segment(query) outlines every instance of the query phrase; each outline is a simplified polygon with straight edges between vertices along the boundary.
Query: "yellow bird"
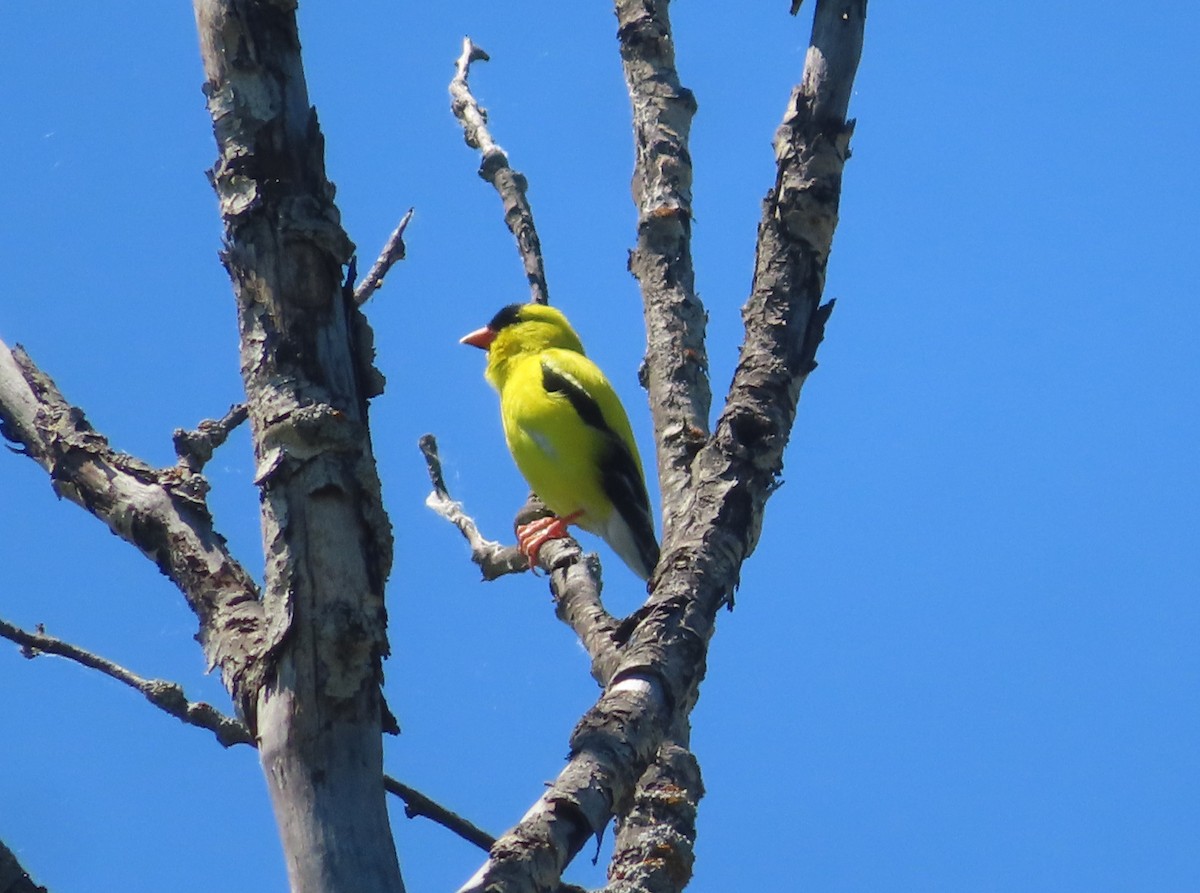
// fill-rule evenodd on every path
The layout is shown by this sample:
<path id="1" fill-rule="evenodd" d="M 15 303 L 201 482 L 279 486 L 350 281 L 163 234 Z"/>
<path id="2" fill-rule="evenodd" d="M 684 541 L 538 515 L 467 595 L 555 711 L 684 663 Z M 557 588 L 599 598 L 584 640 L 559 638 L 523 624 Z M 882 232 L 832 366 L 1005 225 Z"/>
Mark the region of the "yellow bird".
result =
<path id="1" fill-rule="evenodd" d="M 570 523 L 602 537 L 639 578 L 648 579 L 658 561 L 659 553 L 641 462 L 626 413 L 611 385 L 597 365 L 586 357 L 579 337 L 559 309 L 533 303 L 509 305 L 498 312 L 486 326 L 463 337 L 460 342 L 488 351 L 485 379 L 499 392 L 505 439 L 517 466 L 535 493 L 556 517 L 539 519 L 518 529 L 518 546 L 534 568 L 539 548 L 551 539 L 568 536 Z"/>

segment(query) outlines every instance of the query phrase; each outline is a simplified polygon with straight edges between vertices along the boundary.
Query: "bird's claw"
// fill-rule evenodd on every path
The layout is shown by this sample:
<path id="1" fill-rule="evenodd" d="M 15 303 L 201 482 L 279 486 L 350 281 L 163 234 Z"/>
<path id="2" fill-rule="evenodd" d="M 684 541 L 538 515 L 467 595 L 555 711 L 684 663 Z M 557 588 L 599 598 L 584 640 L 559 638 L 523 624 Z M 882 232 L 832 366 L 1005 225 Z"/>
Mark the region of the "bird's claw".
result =
<path id="1" fill-rule="evenodd" d="M 516 528 L 518 550 L 526 559 L 531 570 L 537 570 L 540 549 L 548 542 L 555 539 L 570 538 L 570 533 L 567 526 L 581 513 L 577 513 L 565 519 L 555 516 L 545 516 Z"/>

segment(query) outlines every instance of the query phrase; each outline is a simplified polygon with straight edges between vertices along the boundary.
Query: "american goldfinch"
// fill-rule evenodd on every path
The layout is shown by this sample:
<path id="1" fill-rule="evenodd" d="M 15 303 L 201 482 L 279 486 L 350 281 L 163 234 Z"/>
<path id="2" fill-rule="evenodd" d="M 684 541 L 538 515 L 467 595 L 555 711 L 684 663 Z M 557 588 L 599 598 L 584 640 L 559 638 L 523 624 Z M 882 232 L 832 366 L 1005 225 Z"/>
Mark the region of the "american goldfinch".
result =
<path id="1" fill-rule="evenodd" d="M 556 517 L 539 519 L 518 529 L 518 544 L 532 566 L 536 565 L 538 551 L 548 540 L 567 536 L 570 523 L 602 537 L 639 578 L 648 579 L 658 561 L 659 553 L 641 462 L 626 413 L 612 387 L 600 369 L 586 357 L 580 339 L 563 314 L 552 306 L 531 304 L 511 304 L 498 312 L 486 326 L 463 337 L 460 342 L 488 351 L 485 378 L 500 394 L 501 414 L 507 444 L 517 466 L 535 493 Z"/>

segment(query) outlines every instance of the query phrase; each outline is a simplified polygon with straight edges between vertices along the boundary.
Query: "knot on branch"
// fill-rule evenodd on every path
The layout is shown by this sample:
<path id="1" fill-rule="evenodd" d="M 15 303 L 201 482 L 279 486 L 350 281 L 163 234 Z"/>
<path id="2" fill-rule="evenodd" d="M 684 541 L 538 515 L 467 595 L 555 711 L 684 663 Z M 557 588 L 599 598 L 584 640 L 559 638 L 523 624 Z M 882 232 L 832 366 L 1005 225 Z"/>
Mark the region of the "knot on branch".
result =
<path id="1" fill-rule="evenodd" d="M 838 211 L 844 165 L 849 153 L 849 139 L 854 125 L 847 124 L 832 132 L 828 129 L 815 129 L 803 122 L 788 120 L 780 127 L 776 137 L 776 155 L 780 166 L 773 198 L 775 215 L 791 239 L 804 242 L 825 262 L 838 221 Z"/>
<path id="2" fill-rule="evenodd" d="M 174 448 L 181 465 L 193 472 L 200 472 L 216 451 L 228 438 L 232 431 L 247 420 L 248 412 L 246 404 L 240 403 L 231 407 L 224 417 L 218 420 L 206 419 L 200 422 L 195 432 L 180 428 L 174 430 L 172 438 Z"/>
<path id="3" fill-rule="evenodd" d="M 506 152 L 499 146 L 492 144 L 486 149 L 482 151 L 478 175 L 486 181 L 490 182 L 504 169 L 509 167 L 509 160 Z M 523 177 L 514 183 L 519 189 L 523 190 L 527 188 L 527 183 Z"/>
<path id="4" fill-rule="evenodd" d="M 617 34 L 623 59 L 642 57 L 673 57 L 674 51 L 670 25 L 665 4 L 646 4 L 639 0 L 618 0 L 617 13 L 619 24 Z"/>
<path id="5" fill-rule="evenodd" d="M 263 459 L 255 478 L 260 485 L 283 466 L 285 458 L 302 463 L 329 452 L 352 454 L 360 450 L 362 441 L 359 423 L 340 410 L 326 403 L 315 403 L 296 407 L 284 412 L 264 430 L 262 437 Z"/>
<path id="6" fill-rule="evenodd" d="M 728 434 L 724 444 L 731 456 L 766 471 L 775 471 L 779 468 L 782 451 L 787 441 L 781 433 L 781 423 L 760 406 L 747 404 L 740 404 L 730 408 L 724 418 Z"/>

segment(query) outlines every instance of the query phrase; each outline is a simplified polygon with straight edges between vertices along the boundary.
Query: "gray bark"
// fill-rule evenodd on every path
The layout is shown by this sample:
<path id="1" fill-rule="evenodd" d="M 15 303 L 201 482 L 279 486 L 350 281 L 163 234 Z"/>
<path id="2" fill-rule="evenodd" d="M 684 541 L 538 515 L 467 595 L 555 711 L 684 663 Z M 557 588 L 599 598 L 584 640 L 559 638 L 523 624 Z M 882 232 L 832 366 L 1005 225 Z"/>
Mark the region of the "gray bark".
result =
<path id="1" fill-rule="evenodd" d="M 194 4 L 219 157 L 211 173 L 225 227 L 224 262 L 234 286 L 241 339 L 241 360 L 261 494 L 261 521 L 267 558 L 263 601 L 270 646 L 269 669 L 257 700 L 255 722 L 262 763 L 281 836 L 292 889 L 296 893 L 395 893 L 403 888 L 384 801 L 381 728 L 386 711 L 380 691 L 381 660 L 387 651 L 383 589 L 390 568 L 392 539 L 383 509 L 367 423 L 367 400 L 381 390 L 381 379 L 371 364 L 369 328 L 341 281 L 353 248 L 341 227 L 324 169 L 323 140 L 306 92 L 293 3 L 198 0 Z"/>
<path id="2" fill-rule="evenodd" d="M 160 470 L 113 449 L 21 350 L 0 346 L 0 432 L 46 469 L 57 492 L 86 509 L 150 558 L 182 590 L 200 622 L 200 639 L 210 663 L 218 668 L 260 753 L 294 892 L 403 891 L 384 799 L 381 734 L 390 720 L 380 692 L 381 662 L 387 651 L 383 590 L 391 563 L 391 532 L 382 504 L 367 425 L 367 402 L 383 385 L 371 362 L 371 333 L 341 277 L 352 247 L 341 227 L 324 172 L 322 138 L 306 94 L 292 2 L 196 0 L 195 9 L 207 81 L 205 87 L 220 155 L 211 173 L 225 227 L 225 264 L 233 281 L 241 339 L 241 362 L 255 452 L 266 556 L 265 589 L 261 594 L 213 526 L 201 470 L 208 451 L 228 431 L 183 435 L 179 465 Z M 175 705 L 186 722 L 197 719 L 192 704 Z"/>
<path id="3" fill-rule="evenodd" d="M 219 667 L 225 686 L 242 712 L 250 714 L 261 683 L 266 634 L 265 619 L 256 584 L 229 552 L 223 538 L 216 531 L 206 502 L 207 482 L 183 464 L 160 470 L 115 449 L 87 421 L 81 409 L 70 404 L 21 348 L 10 349 L 0 341 L 0 434 L 21 445 L 24 452 L 48 472 L 54 491 L 102 520 L 113 533 L 137 548 L 179 587 L 200 622 L 199 639 L 210 667 Z"/>
<path id="4" fill-rule="evenodd" d="M 668 15 L 668 0 L 617 0 L 615 7 L 623 68 L 631 100 L 635 155 L 632 194 L 638 212 L 637 245 L 630 253 L 629 268 L 641 286 L 647 333 L 647 349 L 640 377 L 648 392 L 654 426 L 660 489 L 664 496 L 686 492 L 692 479 L 692 460 L 708 435 L 711 401 L 705 342 L 706 311 L 695 289 L 690 243 L 692 216 L 692 165 L 688 145 L 691 122 L 698 105 L 691 91 L 682 86 L 675 68 L 674 45 Z M 681 521 L 681 500 L 663 498 L 663 538 L 668 540 Z"/>
<path id="5" fill-rule="evenodd" d="M 546 304 L 550 301 L 541 248 L 526 191 L 528 185 L 525 176 L 510 166 L 507 153 L 495 143 L 487 126 L 487 113 L 477 102 L 468 87 L 469 70 L 472 62 L 489 60 L 488 54 L 468 38 L 464 39 L 462 52 L 456 64 L 456 73 L 450 84 L 452 110 L 462 124 L 466 143 L 481 152 L 480 177 L 492 184 L 503 202 L 505 222 L 516 241 L 530 289 L 532 303 Z"/>

